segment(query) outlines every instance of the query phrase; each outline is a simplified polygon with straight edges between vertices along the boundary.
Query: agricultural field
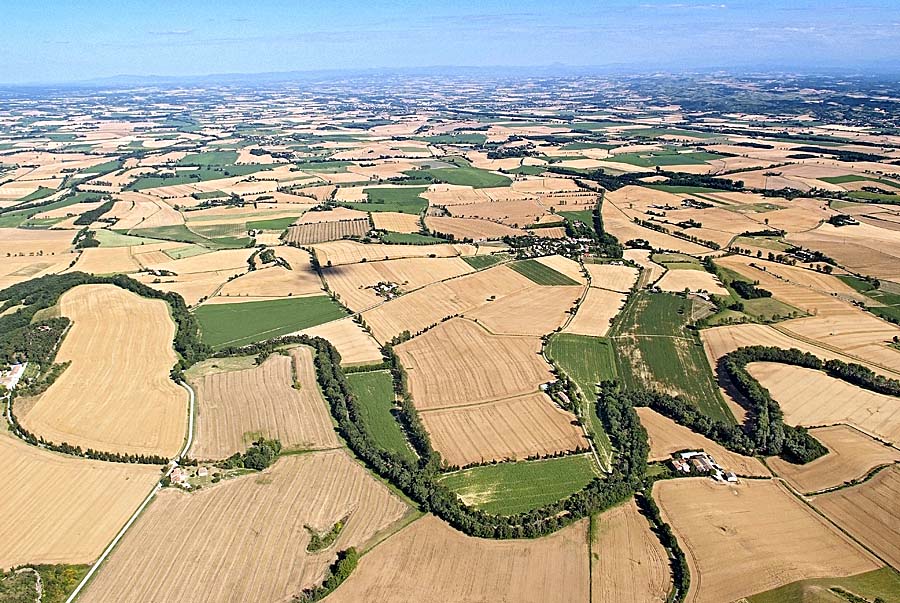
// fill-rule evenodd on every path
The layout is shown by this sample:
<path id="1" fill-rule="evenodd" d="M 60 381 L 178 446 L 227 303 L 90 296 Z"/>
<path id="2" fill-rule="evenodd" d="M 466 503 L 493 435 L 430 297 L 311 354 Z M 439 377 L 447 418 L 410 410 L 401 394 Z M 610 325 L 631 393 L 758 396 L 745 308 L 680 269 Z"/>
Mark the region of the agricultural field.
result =
<path id="1" fill-rule="evenodd" d="M 848 576 L 878 569 L 880 563 L 797 499 L 776 481 L 745 481 L 741 484 L 724 486 L 699 478 L 659 481 L 653 489 L 664 518 L 670 524 L 686 555 L 691 574 L 703 577 L 698 581 L 693 580 L 686 600 L 700 602 L 731 601 L 803 579 Z"/>
<path id="2" fill-rule="evenodd" d="M 244 345 L 258 341 L 276 337 L 341 318 L 346 314 L 329 296 L 317 296 L 237 303 L 220 303 L 200 306 L 195 312 L 199 322 L 203 341 L 216 348 Z"/>
<path id="3" fill-rule="evenodd" d="M 337 550 L 352 546 L 364 546 L 373 536 L 403 518 L 409 508 L 341 450 L 284 457 L 263 474 L 238 477 L 190 494 L 170 488 L 161 492 L 122 541 L 79 599 L 86 601 L 147 600 L 156 596 L 164 600 L 190 599 L 207 601 L 236 600 L 284 600 L 321 581 Z M 314 555 L 306 551 L 310 536 L 304 524 L 322 533 L 346 516 L 346 526 L 331 549 Z M 235 572 L 231 568 L 251 562 L 256 572 Z M 333 480 L 334 474 L 342 474 L 343 480 Z"/>
<path id="4" fill-rule="evenodd" d="M 59 313 L 72 321 L 72 326 L 59 349 L 56 359 L 57 363 L 72 362 L 46 391 L 35 399 L 17 401 L 16 413 L 23 426 L 49 441 L 70 444 L 107 452 L 172 456 L 181 448 L 187 433 L 188 393 L 169 379 L 169 372 L 177 359 L 172 346 L 175 330 L 165 301 L 148 299 L 113 285 L 80 285 L 63 294 L 59 303 Z"/>
<path id="5" fill-rule="evenodd" d="M 329 603 L 372 601 L 398 603 L 413 600 L 431 603 L 466 600 L 481 601 L 493 600 L 501 592 L 508 600 L 526 603 L 556 603 L 587 602 L 589 598 L 590 571 L 585 546 L 587 535 L 587 522 L 579 522 L 545 538 L 504 541 L 475 539 L 461 534 L 430 514 L 403 529 L 367 554 L 349 580 L 328 599 Z"/>
<path id="6" fill-rule="evenodd" d="M 365 236 L 371 228 L 368 217 L 358 219 L 335 221 L 328 221 L 302 224 L 288 227 L 284 237 L 286 243 L 299 246 L 338 240 L 354 236 L 359 237 Z"/>
<path id="7" fill-rule="evenodd" d="M 440 481 L 463 499 L 466 503 L 490 513 L 507 515 L 525 512 L 559 500 L 580 490 L 597 476 L 595 464 L 589 455 L 576 455 L 544 460 L 494 464 L 448 473 L 441 477 Z"/>
<path id="8" fill-rule="evenodd" d="M 371 433 L 376 444 L 415 463 L 417 457 L 410 446 L 397 416 L 397 407 L 391 374 L 383 369 L 377 371 L 352 373 L 347 377 L 351 387 L 360 404 L 362 422 Z"/>
<path id="9" fill-rule="evenodd" d="M 241 370 L 215 372 L 191 381 L 197 396 L 196 431 L 190 454 L 197 459 L 224 459 L 237 452 L 242 452 L 260 437 L 279 439 L 285 448 L 305 450 L 337 447 L 338 443 L 325 402 L 319 392 L 310 350 L 302 347 L 291 349 L 289 355 L 274 354 L 257 367 Z"/>

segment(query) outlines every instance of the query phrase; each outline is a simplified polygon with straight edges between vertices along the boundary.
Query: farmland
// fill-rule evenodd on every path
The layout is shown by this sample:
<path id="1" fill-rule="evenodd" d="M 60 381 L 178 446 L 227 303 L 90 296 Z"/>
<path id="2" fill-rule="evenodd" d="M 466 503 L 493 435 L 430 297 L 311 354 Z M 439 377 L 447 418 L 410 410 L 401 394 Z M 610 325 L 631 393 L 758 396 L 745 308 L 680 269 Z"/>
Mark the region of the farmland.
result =
<path id="1" fill-rule="evenodd" d="M 242 452 L 254 441 L 261 437 L 279 439 L 285 447 L 299 449 L 331 448 L 338 445 L 325 402 L 319 394 L 310 352 L 307 348 L 295 348 L 287 355 L 275 354 L 257 367 L 243 370 L 215 372 L 201 377 L 193 383 L 198 398 L 196 431 L 194 443 L 190 451 L 193 457 L 203 459 L 223 459 L 237 452 Z"/>
<path id="2" fill-rule="evenodd" d="M 374 212 L 394 212 L 417 215 L 423 211 L 427 205 L 427 201 L 419 196 L 425 191 L 425 187 L 411 187 L 409 188 L 369 188 L 363 189 L 367 196 L 367 201 L 362 203 L 348 203 L 347 206 L 358 210 Z"/>
<path id="3" fill-rule="evenodd" d="M 72 362 L 51 387 L 23 410 L 18 411 L 19 419 L 26 428 L 50 441 L 63 442 L 103 451 L 136 454 L 174 455 L 183 443 L 187 427 L 187 393 L 167 377 L 176 357 L 172 345 L 175 329 L 164 301 L 146 299 L 113 285 L 81 285 L 65 293 L 59 303 L 60 313 L 72 320 L 73 325 L 58 352 L 57 362 Z"/>
<path id="4" fill-rule="evenodd" d="M 439 480 L 463 499 L 466 503 L 490 513 L 509 515 L 528 511 L 561 499 L 581 489 L 597 476 L 593 461 L 587 454 L 546 460 L 503 463 L 472 468 L 447 474 Z"/>
<path id="5" fill-rule="evenodd" d="M 801 579 L 853 575 L 876 569 L 880 566 L 873 558 L 796 499 L 775 481 L 748 481 L 738 486 L 720 487 L 700 478 L 658 482 L 654 490 L 663 513 L 685 550 L 692 575 L 702 575 L 700 582 L 692 581 L 687 601 L 708 602 L 730 601 L 791 583 Z"/>
<path id="6" fill-rule="evenodd" d="M 370 229 L 370 224 L 368 218 L 362 218 L 348 220 L 319 222 L 290 226 L 285 234 L 284 239 L 287 243 L 297 245 L 305 245 L 333 241 L 352 236 L 364 236 Z"/>
<path id="7" fill-rule="evenodd" d="M 416 457 L 408 442 L 396 414 L 392 378 L 388 371 L 355 372 L 347 376 L 349 383 L 360 404 L 363 422 L 372 435 L 376 444 L 414 462 Z"/>
<path id="8" fill-rule="evenodd" d="M 238 346 L 283 335 L 337 319 L 345 315 L 344 311 L 327 296 L 314 296 L 300 298 L 230 304 L 203 305 L 195 311 L 201 327 L 203 341 L 214 347 Z"/>
<path id="9" fill-rule="evenodd" d="M 283 600 L 320 581 L 335 555 L 332 549 L 322 554 L 309 554 L 306 549 L 310 537 L 304 524 L 323 532 L 343 517 L 350 516 L 335 546 L 339 549 L 364 545 L 375 534 L 403 517 L 408 507 L 370 476 L 341 450 L 286 457 L 261 475 L 248 475 L 190 494 L 172 489 L 162 491 L 113 554 L 80 598 L 85 601 L 147 600 L 157 595 L 166 601 L 187 598 L 216 601 L 232 598 L 242 600 Z M 228 569 L 251 560 L 257 571 L 247 574 Z M 344 478 L 339 481 L 331 479 L 338 471 Z"/>
<path id="10" fill-rule="evenodd" d="M 523 275 L 539 285 L 548 286 L 571 285 L 578 285 L 579 283 L 571 278 L 536 260 L 522 260 L 524 261 L 514 262 L 509 264 L 510 268 Z"/>

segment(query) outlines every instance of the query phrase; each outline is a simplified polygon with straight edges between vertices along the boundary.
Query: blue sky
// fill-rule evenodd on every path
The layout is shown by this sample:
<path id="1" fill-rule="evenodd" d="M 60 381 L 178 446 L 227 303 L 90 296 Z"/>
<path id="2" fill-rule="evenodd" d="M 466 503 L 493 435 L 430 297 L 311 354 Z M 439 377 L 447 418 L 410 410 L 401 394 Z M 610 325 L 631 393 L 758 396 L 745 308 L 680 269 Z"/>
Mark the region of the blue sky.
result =
<path id="1" fill-rule="evenodd" d="M 719 67 L 748 68 L 770 65 L 808 70 L 838 68 L 851 70 L 890 69 L 900 60 L 900 0 L 724 0 L 712 2 L 685 0 L 457 1 L 307 0 L 183 0 L 179 1 L 127 0 L 6 0 L 3 4 L 3 35 L 0 39 L 0 83 L 69 81 L 124 74 L 190 75 L 324 69 L 414 67 L 438 65 L 475 66 L 526 66 L 559 63 L 576 66 L 620 65 L 671 70 Z"/>

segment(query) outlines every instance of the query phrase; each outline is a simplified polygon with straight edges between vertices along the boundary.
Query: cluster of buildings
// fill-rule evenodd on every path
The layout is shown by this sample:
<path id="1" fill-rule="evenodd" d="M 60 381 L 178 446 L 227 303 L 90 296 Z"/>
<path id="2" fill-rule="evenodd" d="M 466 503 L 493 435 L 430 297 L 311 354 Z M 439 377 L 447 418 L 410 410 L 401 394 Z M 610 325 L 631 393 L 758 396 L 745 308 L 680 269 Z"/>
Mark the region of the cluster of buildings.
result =
<path id="1" fill-rule="evenodd" d="M 171 485 L 182 487 L 186 489 L 191 489 L 192 485 L 189 481 L 191 477 L 202 478 L 209 476 L 209 469 L 205 467 L 198 467 L 192 475 L 187 468 L 180 466 L 175 466 L 169 475 Z"/>
<path id="2" fill-rule="evenodd" d="M 695 473 L 706 474 L 710 475 L 713 479 L 720 482 L 737 483 L 738 479 L 734 472 L 726 470 L 715 462 L 715 461 L 708 453 L 701 451 L 689 451 L 676 454 L 671 461 L 672 466 L 676 472 L 687 474 Z"/>
<path id="3" fill-rule="evenodd" d="M 12 364 L 9 369 L 5 371 L 0 371 L 0 386 L 2 386 L 9 390 L 14 389 L 23 375 L 27 364 L 26 362 L 21 364 Z"/>

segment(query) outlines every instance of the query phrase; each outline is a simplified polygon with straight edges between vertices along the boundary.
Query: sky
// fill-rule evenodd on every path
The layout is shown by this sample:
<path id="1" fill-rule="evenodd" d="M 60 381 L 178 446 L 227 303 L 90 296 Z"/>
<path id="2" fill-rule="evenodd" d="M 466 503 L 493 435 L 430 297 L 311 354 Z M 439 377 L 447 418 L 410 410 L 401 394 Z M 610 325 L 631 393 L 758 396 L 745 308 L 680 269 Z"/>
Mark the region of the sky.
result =
<path id="1" fill-rule="evenodd" d="M 0 39 L 0 84 L 58 83 L 121 75 L 156 75 L 177 76 L 235 73 L 442 66 L 541 66 L 555 64 L 674 71 L 713 69 L 755 70 L 766 68 L 813 72 L 828 70 L 900 72 L 900 0 L 722 0 L 717 2 L 656 0 L 514 0 L 421 0 L 165 0 L 3 0 L 3 35 Z"/>

